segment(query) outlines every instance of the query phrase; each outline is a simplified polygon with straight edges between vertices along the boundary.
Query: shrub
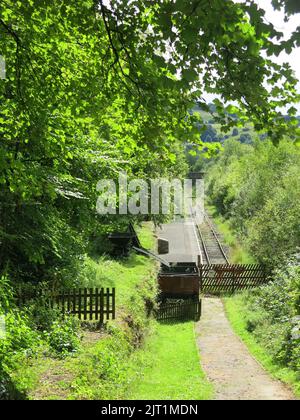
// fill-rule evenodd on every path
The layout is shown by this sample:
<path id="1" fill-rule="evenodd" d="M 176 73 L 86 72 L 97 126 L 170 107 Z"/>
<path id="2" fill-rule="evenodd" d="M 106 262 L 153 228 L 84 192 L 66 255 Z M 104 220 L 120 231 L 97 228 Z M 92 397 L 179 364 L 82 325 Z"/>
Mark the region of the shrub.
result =
<path id="1" fill-rule="evenodd" d="M 45 332 L 43 331 L 49 332 L 55 322 L 61 319 L 61 312 L 59 309 L 51 308 L 45 298 L 42 297 L 35 299 L 30 302 L 27 307 L 27 312 L 29 315 L 32 327 L 37 329 L 38 331 Z"/>
<path id="2" fill-rule="evenodd" d="M 265 312 L 260 311 L 258 312 L 252 311 L 246 321 L 246 328 L 248 332 L 253 333 L 258 327 L 258 326 L 262 324 L 266 321 L 267 317 L 267 313 Z"/>
<path id="3" fill-rule="evenodd" d="M 9 279 L 4 275 L 3 274 L 0 278 L 0 312 L 7 312 L 10 308 L 13 302 L 13 292 Z"/>
<path id="4" fill-rule="evenodd" d="M 53 350 L 55 354 L 63 357 L 71 353 L 75 353 L 79 348 L 80 344 L 79 329 L 79 322 L 76 318 L 72 317 L 68 317 L 63 320 L 57 320 L 53 323 L 49 332 L 46 336 L 51 349 Z"/>
<path id="5" fill-rule="evenodd" d="M 123 326 L 114 324 L 108 324 L 106 330 L 108 335 L 104 340 L 99 340 L 95 346 L 88 348 L 86 352 L 81 358 L 74 361 L 77 365 L 78 369 L 78 376 L 76 380 L 73 384 L 75 391 L 75 398 L 77 393 L 82 397 L 89 399 L 105 399 L 114 398 L 118 399 L 128 381 L 128 362 L 126 362 L 134 348 L 129 339 L 128 335 Z"/>
<path id="6" fill-rule="evenodd" d="M 282 141 L 277 148 L 269 141 L 256 141 L 252 144 L 240 144 L 237 140 L 232 139 L 225 142 L 223 150 L 208 168 L 208 179 L 207 186 L 210 205 L 214 205 L 219 213 L 229 220 L 230 224 L 239 238 L 257 261 L 273 267 L 294 254 L 299 246 L 300 230 L 299 220 L 300 204 L 300 180 L 299 176 L 300 150 L 290 140 Z"/>
<path id="7" fill-rule="evenodd" d="M 298 372 L 300 367 L 300 331 L 299 298 L 300 266 L 293 260 L 285 269 L 277 270 L 274 275 L 275 281 L 258 289 L 254 292 L 245 294 L 244 299 L 247 306 L 246 316 L 247 330 L 254 335 L 257 341 L 262 344 L 277 363 L 291 368 Z"/>
<path id="8" fill-rule="evenodd" d="M 291 333 L 291 345 L 292 349 L 291 353 L 290 362 L 291 366 L 298 372 L 300 372 L 300 317 L 298 316 L 292 320 L 293 326 Z"/>
<path id="9" fill-rule="evenodd" d="M 61 311 L 59 310 L 50 308 L 46 306 L 41 305 L 40 307 L 36 306 L 35 307 L 33 311 L 31 313 L 35 327 L 40 331 L 50 331 L 53 325 L 61 316 Z"/>
<path id="10" fill-rule="evenodd" d="M 26 356 L 30 356 L 34 354 L 41 343 L 38 333 L 30 327 L 29 319 L 26 314 L 17 310 L 13 310 L 5 314 L 6 333 L 4 337 L 0 339 L 0 400 L 7 399 L 20 399 L 20 394 L 14 385 L 10 375 L 15 366 L 16 361 L 15 358 L 16 355 L 20 356 L 22 353 Z"/>

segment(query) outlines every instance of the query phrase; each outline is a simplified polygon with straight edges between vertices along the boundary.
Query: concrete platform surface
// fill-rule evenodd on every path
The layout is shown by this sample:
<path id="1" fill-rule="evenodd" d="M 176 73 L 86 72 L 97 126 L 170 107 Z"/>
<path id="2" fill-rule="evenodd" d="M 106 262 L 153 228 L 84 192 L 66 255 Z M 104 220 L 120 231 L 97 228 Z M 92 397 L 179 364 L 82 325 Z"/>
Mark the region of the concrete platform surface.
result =
<path id="1" fill-rule="evenodd" d="M 158 228 L 157 233 L 158 237 L 165 239 L 169 241 L 169 253 L 161 256 L 169 262 L 197 262 L 198 256 L 201 252 L 199 242 L 195 225 L 192 219 L 187 218 L 187 219 L 180 221 L 175 221 L 171 223 L 162 225 L 162 227 Z"/>

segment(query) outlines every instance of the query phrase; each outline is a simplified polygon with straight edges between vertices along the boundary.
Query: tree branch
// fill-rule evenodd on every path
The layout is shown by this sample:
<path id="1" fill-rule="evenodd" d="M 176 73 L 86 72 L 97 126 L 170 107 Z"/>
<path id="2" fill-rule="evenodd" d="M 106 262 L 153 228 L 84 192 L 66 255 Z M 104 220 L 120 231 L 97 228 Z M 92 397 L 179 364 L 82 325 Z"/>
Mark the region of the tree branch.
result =
<path id="1" fill-rule="evenodd" d="M 118 66 L 121 72 L 122 76 L 126 79 L 130 80 L 136 87 L 140 96 L 141 96 L 141 93 L 140 88 L 137 82 L 131 77 L 124 72 L 121 62 L 118 50 L 117 49 L 114 44 L 112 37 L 111 30 L 108 23 L 106 16 L 106 9 L 104 5 L 103 4 L 103 0 L 99 0 L 100 5 L 101 9 L 101 13 L 106 31 L 109 41 L 111 48 L 115 56 L 115 63 L 119 65 Z M 131 90 L 128 88 L 131 94 L 132 94 Z M 123 42 L 122 44 L 123 48 L 124 48 Z"/>

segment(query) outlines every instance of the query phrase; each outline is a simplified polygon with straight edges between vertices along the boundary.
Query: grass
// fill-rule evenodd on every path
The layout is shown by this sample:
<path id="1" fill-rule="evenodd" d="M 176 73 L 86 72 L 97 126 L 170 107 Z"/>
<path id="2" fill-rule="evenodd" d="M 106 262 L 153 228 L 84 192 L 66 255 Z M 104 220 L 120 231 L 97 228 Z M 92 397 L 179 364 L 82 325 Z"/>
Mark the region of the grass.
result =
<path id="1" fill-rule="evenodd" d="M 230 225 L 228 221 L 227 221 L 221 216 L 217 214 L 215 207 L 211 206 L 207 206 L 209 214 L 211 215 L 221 235 L 222 235 L 223 241 L 230 249 L 229 258 L 230 262 L 234 264 L 254 264 L 256 263 L 255 259 L 251 256 L 247 250 L 244 245 L 239 242 Z"/>
<path id="2" fill-rule="evenodd" d="M 290 386 L 293 390 L 296 396 L 300 398 L 300 384 L 296 372 L 288 368 L 285 368 L 276 364 L 263 346 L 258 343 L 253 336 L 247 329 L 247 311 L 245 303 L 245 299 L 243 294 L 240 294 L 233 297 L 225 298 L 224 300 L 226 312 L 233 329 L 246 345 L 249 351 L 262 366 L 270 373 L 273 378 L 278 379 Z"/>
<path id="3" fill-rule="evenodd" d="M 131 252 L 130 257 L 117 260 L 102 256 L 98 260 L 87 258 L 81 286 L 92 287 L 116 287 L 117 320 L 110 322 L 108 333 L 94 342 L 89 339 L 83 342 L 80 350 L 73 356 L 69 356 L 62 360 L 51 357 L 48 352 L 43 350 L 33 358 L 21 358 L 16 365 L 14 376 L 15 383 L 32 399 L 91 399 L 120 398 L 127 385 L 126 373 L 128 361 L 134 351 L 138 341 L 143 340 L 151 326 L 151 322 L 146 318 L 145 307 L 145 300 L 154 300 L 157 292 L 156 287 L 157 264 L 155 260 Z M 153 225 L 146 222 L 139 230 L 139 236 L 143 246 L 153 249 L 155 244 Z M 109 371 L 109 375 L 104 374 L 101 370 Z M 93 333 L 86 333 L 88 337 L 93 337 Z M 128 320 L 132 323 L 132 327 L 128 325 Z M 116 385 L 116 378 L 120 384 Z M 121 342 L 123 347 L 119 348 Z"/>
<path id="4" fill-rule="evenodd" d="M 15 380 L 27 394 L 29 399 L 38 400 L 94 400 L 117 399 L 186 399 L 206 400 L 212 398 L 212 388 L 205 378 L 200 366 L 194 331 L 194 323 L 163 325 L 147 318 L 145 312 L 145 299 L 154 300 L 156 293 L 156 281 L 157 264 L 154 260 L 132 253 L 129 258 L 116 260 L 105 257 L 87 260 L 84 286 L 116 287 L 117 303 L 117 320 L 110 323 L 107 328 L 100 334 L 96 332 L 86 332 L 80 350 L 74 355 L 61 359 L 51 357 L 42 351 L 34 359 L 30 358 L 20 362 L 14 374 Z M 139 232 L 140 239 L 144 247 L 154 249 L 155 243 L 152 224 L 143 224 Z"/>
<path id="5" fill-rule="evenodd" d="M 130 353 L 124 337 L 109 337 L 91 344 L 86 342 L 77 357 L 69 357 L 63 360 L 46 359 L 43 373 L 37 365 L 39 376 L 39 382 L 31 394 L 31 399 L 50 400 L 98 400 L 113 399 L 146 400 L 210 400 L 214 397 L 212 385 L 208 383 L 201 368 L 195 339 L 194 326 L 193 322 L 172 325 L 162 324 L 152 321 L 152 332 L 141 348 Z M 33 375 L 31 370 L 31 380 Z"/>
<path id="6" fill-rule="evenodd" d="M 97 259 L 87 258 L 84 279 L 81 286 L 88 287 L 116 287 L 116 304 L 117 308 L 126 307 L 130 301 L 135 290 L 143 283 L 156 276 L 157 265 L 155 261 L 144 256 L 132 252 L 128 258 L 112 259 L 108 257 L 104 256 Z M 150 249 L 154 249 L 155 243 L 153 232 L 153 227 L 152 223 L 144 223 L 142 228 L 138 228 L 138 235 L 141 242 L 144 247 Z"/>
<path id="7" fill-rule="evenodd" d="M 194 322 L 170 325 L 162 324 L 157 324 L 154 333 L 147 343 L 146 347 L 137 354 L 134 361 L 135 366 L 143 365 L 142 374 L 132 385 L 129 390 L 128 398 L 134 400 L 150 399 L 155 400 L 207 400 L 212 399 L 213 392 L 212 387 L 207 381 L 200 367 L 199 357 L 196 345 L 194 329 Z"/>

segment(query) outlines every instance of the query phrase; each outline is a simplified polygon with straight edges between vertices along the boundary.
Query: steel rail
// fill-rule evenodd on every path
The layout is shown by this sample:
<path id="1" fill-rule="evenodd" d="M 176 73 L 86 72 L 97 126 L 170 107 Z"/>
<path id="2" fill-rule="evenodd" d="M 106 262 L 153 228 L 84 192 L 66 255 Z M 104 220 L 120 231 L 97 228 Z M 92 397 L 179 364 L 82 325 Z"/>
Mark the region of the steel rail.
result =
<path id="1" fill-rule="evenodd" d="M 224 250 L 223 246 L 222 246 L 218 237 L 210 221 L 210 219 L 206 212 L 205 211 L 204 216 L 205 220 L 211 231 L 212 232 L 215 239 L 221 252 L 221 253 L 227 264 L 231 264 L 230 263 Z"/>
<path id="2" fill-rule="evenodd" d="M 203 250 L 204 256 L 206 260 L 208 265 L 210 265 L 210 259 L 206 245 L 200 228 L 196 220 L 192 207 L 190 207 L 190 213 L 194 222 L 195 227 L 196 225 L 196 230 L 200 239 Z M 200 255 L 202 264 L 204 264 L 203 257 L 203 255 Z"/>
<path id="3" fill-rule="evenodd" d="M 200 238 L 201 242 L 205 257 L 206 260 L 208 265 L 212 264 L 211 263 L 207 248 L 200 228 L 198 224 L 196 224 L 197 231 Z"/>

